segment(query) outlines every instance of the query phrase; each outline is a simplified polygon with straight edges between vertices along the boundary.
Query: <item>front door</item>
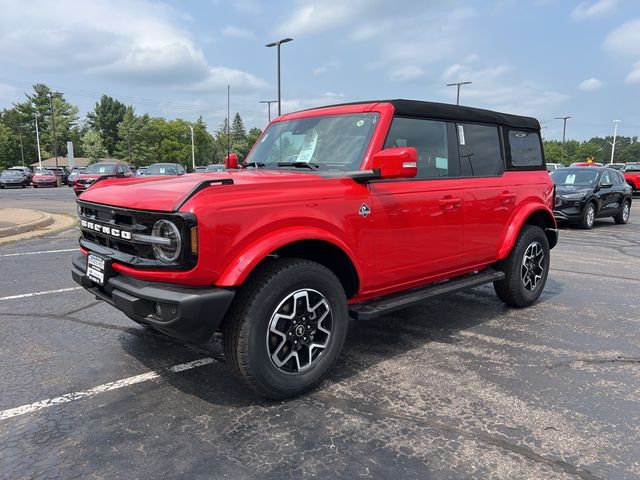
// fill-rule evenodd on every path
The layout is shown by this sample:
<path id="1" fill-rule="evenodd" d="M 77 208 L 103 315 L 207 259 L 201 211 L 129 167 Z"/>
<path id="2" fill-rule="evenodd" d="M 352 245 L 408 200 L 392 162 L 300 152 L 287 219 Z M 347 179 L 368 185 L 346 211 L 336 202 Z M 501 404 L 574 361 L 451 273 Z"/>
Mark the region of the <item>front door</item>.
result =
<path id="1" fill-rule="evenodd" d="M 457 151 L 451 148 L 452 139 L 455 139 L 455 128 L 451 123 L 423 119 L 395 117 L 384 148 L 415 146 L 418 152 L 418 172 L 416 178 L 371 182 L 372 206 L 371 211 L 375 232 L 375 278 L 376 290 L 383 290 L 387 287 L 425 283 L 431 278 L 454 271 L 461 266 L 464 247 L 464 192 Z"/>

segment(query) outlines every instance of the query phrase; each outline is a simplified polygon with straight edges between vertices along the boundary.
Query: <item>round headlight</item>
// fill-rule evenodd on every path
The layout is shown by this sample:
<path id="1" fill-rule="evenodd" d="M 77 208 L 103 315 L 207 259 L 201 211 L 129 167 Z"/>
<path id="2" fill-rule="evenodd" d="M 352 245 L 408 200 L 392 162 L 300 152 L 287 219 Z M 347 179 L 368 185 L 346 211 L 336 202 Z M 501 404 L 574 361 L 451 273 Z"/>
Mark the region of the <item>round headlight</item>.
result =
<path id="1" fill-rule="evenodd" d="M 175 224 L 167 220 L 162 219 L 157 221 L 154 225 L 152 231 L 153 236 L 167 239 L 171 242 L 167 245 L 153 244 L 153 249 L 155 257 L 164 263 L 173 263 L 179 258 L 181 251 L 181 239 L 179 230 Z"/>

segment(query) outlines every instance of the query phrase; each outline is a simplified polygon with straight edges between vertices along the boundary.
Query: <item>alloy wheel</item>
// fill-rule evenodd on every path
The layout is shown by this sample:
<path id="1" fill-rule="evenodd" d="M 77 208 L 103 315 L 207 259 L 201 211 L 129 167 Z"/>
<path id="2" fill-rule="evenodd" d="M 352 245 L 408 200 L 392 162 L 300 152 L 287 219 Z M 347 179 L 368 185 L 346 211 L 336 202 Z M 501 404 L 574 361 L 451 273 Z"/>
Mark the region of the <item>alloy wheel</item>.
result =
<path id="1" fill-rule="evenodd" d="M 538 241 L 533 241 L 526 249 L 523 257 L 521 269 L 521 276 L 524 288 L 530 292 L 534 291 L 537 287 L 542 279 L 544 272 L 544 261 L 545 257 L 542 245 Z"/>
<path id="2" fill-rule="evenodd" d="M 332 335 L 333 319 L 332 311 L 327 300 L 323 294 L 313 289 L 301 289 L 287 295 L 277 307 L 271 317 L 266 336 L 267 347 L 271 362 L 280 370 L 286 373 L 293 374 L 301 373 L 313 367 L 319 360 L 328 347 Z"/>

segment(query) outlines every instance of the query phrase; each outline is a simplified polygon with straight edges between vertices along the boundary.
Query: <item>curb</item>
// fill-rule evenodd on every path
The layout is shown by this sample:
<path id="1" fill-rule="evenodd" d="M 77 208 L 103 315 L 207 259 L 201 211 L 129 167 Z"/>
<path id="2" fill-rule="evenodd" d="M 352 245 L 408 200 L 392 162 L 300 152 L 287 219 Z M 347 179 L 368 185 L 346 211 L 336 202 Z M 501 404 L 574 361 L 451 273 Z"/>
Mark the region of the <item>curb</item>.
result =
<path id="1" fill-rule="evenodd" d="M 77 226 L 77 218 L 71 215 L 63 213 L 51 213 L 45 215 L 49 216 L 51 221 L 46 226 L 42 226 L 38 228 L 4 237 L 0 236 L 0 245 L 4 245 L 21 240 L 36 238 L 60 232 L 74 228 Z M 6 227 L 10 229 L 14 227 Z"/>
<path id="2" fill-rule="evenodd" d="M 0 238 L 21 234 L 27 232 L 44 228 L 52 224 L 54 220 L 50 214 L 43 212 L 37 212 L 42 214 L 42 218 L 29 222 L 15 225 L 7 227 L 0 228 Z"/>

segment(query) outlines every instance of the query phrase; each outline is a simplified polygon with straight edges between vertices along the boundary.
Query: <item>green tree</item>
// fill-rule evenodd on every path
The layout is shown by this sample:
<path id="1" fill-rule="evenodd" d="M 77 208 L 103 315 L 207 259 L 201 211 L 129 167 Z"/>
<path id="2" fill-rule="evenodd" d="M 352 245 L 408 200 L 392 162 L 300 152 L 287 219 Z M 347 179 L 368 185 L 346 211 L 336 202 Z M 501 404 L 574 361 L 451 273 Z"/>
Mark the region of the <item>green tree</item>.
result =
<path id="1" fill-rule="evenodd" d="M 243 120 L 238 112 L 236 112 L 231 126 L 231 132 L 232 140 L 236 142 L 241 142 L 246 140 L 246 131 Z"/>
<path id="2" fill-rule="evenodd" d="M 108 153 L 103 143 L 100 133 L 94 130 L 89 130 L 83 135 L 81 143 L 84 154 L 89 158 L 91 163 L 93 163 L 101 159 L 106 157 Z"/>
<path id="3" fill-rule="evenodd" d="M 66 155 L 66 142 L 70 137 L 70 131 L 78 119 L 78 108 L 65 100 L 62 93 L 53 91 L 44 84 L 34 84 L 32 94 L 25 93 L 26 100 L 21 103 L 15 104 L 15 109 L 21 117 L 21 124 L 30 125 L 33 121 L 34 129 L 33 133 L 35 138 L 35 116 L 38 115 L 38 124 L 40 135 L 41 146 L 48 148 L 49 154 L 57 151 L 58 155 Z"/>
<path id="4" fill-rule="evenodd" d="M 118 132 L 119 140 L 116 146 L 115 153 L 118 158 L 125 160 L 130 164 L 136 166 L 142 166 L 154 163 L 152 150 L 153 134 L 149 115 L 136 116 L 134 107 L 128 105 L 122 120 L 118 125 Z"/>
<path id="5" fill-rule="evenodd" d="M 126 106 L 118 100 L 104 94 L 95 105 L 94 110 L 87 114 L 87 120 L 90 128 L 99 132 L 106 148 L 110 156 L 115 152 L 117 143 L 120 140 L 118 128 L 119 123 L 123 120 L 126 110 Z"/>

